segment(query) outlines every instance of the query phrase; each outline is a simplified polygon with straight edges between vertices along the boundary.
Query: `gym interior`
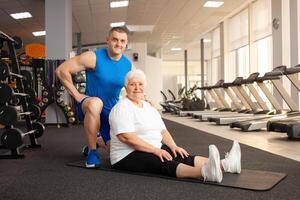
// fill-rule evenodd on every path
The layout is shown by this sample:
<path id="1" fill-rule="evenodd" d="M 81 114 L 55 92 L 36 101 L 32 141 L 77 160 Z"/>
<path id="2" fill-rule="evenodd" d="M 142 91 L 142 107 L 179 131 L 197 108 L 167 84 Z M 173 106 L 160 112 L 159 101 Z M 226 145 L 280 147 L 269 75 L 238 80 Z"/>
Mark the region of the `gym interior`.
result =
<path id="1" fill-rule="evenodd" d="M 300 199 L 300 100 L 299 96 L 300 86 L 300 0 L 128 0 L 0 0 L 0 137 L 0 199 L 32 200 L 37 199 L 230 199 Z M 235 139 L 241 146 L 241 174 L 224 175 L 221 184 L 202 180 L 177 179 L 149 174 L 131 173 L 108 168 L 86 169 L 77 163 L 85 160 L 81 150 L 86 144 L 83 122 L 78 119 L 77 103 L 56 75 L 56 69 L 65 61 L 86 52 L 107 47 L 107 33 L 114 26 L 125 27 L 128 32 L 128 43 L 124 54 L 136 68 L 144 71 L 147 78 L 146 97 L 159 112 L 168 130 L 176 142 L 190 153 L 209 156 L 208 146 L 215 143 L 223 159 Z M 86 75 L 83 71 L 71 75 L 74 86 L 81 94 L 85 94 Z M 101 160 L 109 163 L 109 149 L 98 148 Z M 127 94 L 122 89 L 120 96 Z"/>

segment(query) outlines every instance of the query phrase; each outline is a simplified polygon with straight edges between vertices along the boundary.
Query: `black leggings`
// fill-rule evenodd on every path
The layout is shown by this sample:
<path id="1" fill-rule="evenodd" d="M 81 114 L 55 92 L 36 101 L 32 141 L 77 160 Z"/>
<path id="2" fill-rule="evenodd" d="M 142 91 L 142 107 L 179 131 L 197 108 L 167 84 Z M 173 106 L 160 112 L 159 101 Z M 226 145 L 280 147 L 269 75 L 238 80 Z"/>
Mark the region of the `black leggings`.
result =
<path id="1" fill-rule="evenodd" d="M 181 163 L 192 166 L 194 166 L 194 160 L 195 156 L 190 156 L 183 158 L 179 155 L 177 153 L 177 157 L 174 157 L 174 155 L 169 147 L 165 145 L 164 145 L 160 148 L 168 151 L 173 158 L 173 160 L 169 161 L 164 160 L 164 162 L 161 161 L 159 157 L 151 153 L 148 153 L 139 151 L 135 151 L 131 153 L 121 160 L 113 165 L 112 164 L 112 168 L 120 170 L 124 170 L 129 171 L 147 173 L 152 173 L 169 176 L 174 177 L 176 177 L 176 170 L 177 166 Z"/>

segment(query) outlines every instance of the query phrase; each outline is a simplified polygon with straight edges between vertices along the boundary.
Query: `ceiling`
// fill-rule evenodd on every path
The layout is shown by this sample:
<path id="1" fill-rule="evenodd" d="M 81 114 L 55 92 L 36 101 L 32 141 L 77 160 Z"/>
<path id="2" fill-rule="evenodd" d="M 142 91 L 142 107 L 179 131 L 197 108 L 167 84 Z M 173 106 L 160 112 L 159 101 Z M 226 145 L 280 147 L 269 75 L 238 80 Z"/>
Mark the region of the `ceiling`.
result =
<path id="1" fill-rule="evenodd" d="M 111 22 L 125 21 L 127 25 L 154 25 L 152 32 L 132 32 L 129 37 L 130 42 L 146 42 L 148 46 L 148 53 L 155 54 L 153 53 L 160 52 L 164 60 L 182 60 L 184 56 L 183 51 L 177 52 L 171 52 L 170 48 L 177 47 L 188 50 L 188 57 L 194 60 L 199 60 L 200 56 L 199 45 L 200 36 L 214 27 L 234 10 L 245 4 L 246 0 L 226 0 L 222 7 L 218 8 L 203 8 L 204 0 L 129 0 L 129 6 L 125 8 L 120 8 L 110 9 L 109 4 L 110 0 L 72 0 L 73 30 L 74 34 L 80 32 L 82 36 L 82 44 L 88 44 L 101 43 L 105 42 L 105 38 Z M 44 43 L 46 36 L 36 37 L 32 35 L 32 31 L 38 31 L 45 30 L 45 0 L 0 0 L 0 30 L 12 36 L 17 35 L 23 38 L 24 44 L 33 43 Z M 11 13 L 22 12 L 29 11 L 33 17 L 27 19 L 15 20 L 8 15 Z M 76 38 L 73 34 L 73 45 L 76 45 Z"/>

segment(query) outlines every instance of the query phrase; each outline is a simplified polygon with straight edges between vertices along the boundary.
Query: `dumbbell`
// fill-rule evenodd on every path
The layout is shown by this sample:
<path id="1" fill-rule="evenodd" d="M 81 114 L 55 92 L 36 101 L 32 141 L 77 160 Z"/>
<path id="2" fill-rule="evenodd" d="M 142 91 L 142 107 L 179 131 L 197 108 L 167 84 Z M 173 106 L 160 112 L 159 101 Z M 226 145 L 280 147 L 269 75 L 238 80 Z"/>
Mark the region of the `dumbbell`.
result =
<path id="1" fill-rule="evenodd" d="M 15 93 L 12 88 L 10 88 L 7 84 L 3 83 L 0 83 L 0 104 L 3 104 L 7 102 L 14 96 L 29 96 L 28 94 L 24 93 Z"/>
<path id="2" fill-rule="evenodd" d="M 38 138 L 42 136 L 44 132 L 45 128 L 43 124 L 39 122 L 33 122 L 32 125 L 33 129 L 25 133 L 23 133 L 20 129 L 16 128 L 10 128 L 6 130 L 2 133 L 1 139 L 1 143 L 8 149 L 15 149 L 19 147 L 23 144 L 23 141 L 25 136 L 30 134 L 34 134 L 35 138 Z"/>
<path id="3" fill-rule="evenodd" d="M 1 59 L 0 62 L 0 81 L 5 81 L 8 77 L 13 76 L 17 78 L 24 79 L 25 79 L 24 76 L 20 75 L 21 74 L 17 74 L 10 72 L 10 70 L 8 64 L 4 62 Z"/>
<path id="4" fill-rule="evenodd" d="M 56 92 L 57 96 L 62 96 L 63 94 L 63 92 L 62 91 L 58 91 Z"/>
<path id="5" fill-rule="evenodd" d="M 42 93 L 43 96 L 48 96 L 49 92 L 48 94 L 48 91 L 44 90 Z"/>
<path id="6" fill-rule="evenodd" d="M 79 83 L 85 83 L 86 81 L 85 76 L 84 78 L 83 74 L 79 73 L 77 73 L 73 78 L 74 83 L 78 84 Z"/>
<path id="7" fill-rule="evenodd" d="M 68 113 L 67 111 L 67 116 L 70 117 L 74 116 L 74 112 L 70 111 Z"/>
<path id="8" fill-rule="evenodd" d="M 64 107 L 65 112 L 66 111 L 67 112 L 71 110 L 71 107 L 67 105 Z"/>
<path id="9" fill-rule="evenodd" d="M 40 118 L 41 112 L 40 108 L 36 105 L 34 104 L 29 104 L 28 107 L 29 112 L 31 112 L 31 116 L 30 114 L 32 120 L 36 120 Z"/>
<path id="10" fill-rule="evenodd" d="M 79 93 L 84 94 L 86 89 L 85 86 L 80 86 L 78 89 Z"/>
<path id="11" fill-rule="evenodd" d="M 41 100 L 45 103 L 48 103 L 49 99 L 48 101 L 48 98 L 44 98 Z"/>
<path id="12" fill-rule="evenodd" d="M 68 120 L 69 123 L 74 123 L 76 119 L 74 118 L 76 117 L 69 117 Z"/>
<path id="13" fill-rule="evenodd" d="M 65 90 L 64 86 L 60 86 L 59 89 L 60 91 L 64 91 Z"/>
<path id="14" fill-rule="evenodd" d="M 32 118 L 37 119 L 40 115 L 40 109 L 34 105 L 29 105 L 28 108 L 31 111 L 29 112 L 17 112 L 16 108 L 12 106 L 5 105 L 1 107 L 0 108 L 0 127 L 12 125 L 16 120 L 17 118 L 17 116 L 26 115 L 30 115 L 35 117 Z"/>

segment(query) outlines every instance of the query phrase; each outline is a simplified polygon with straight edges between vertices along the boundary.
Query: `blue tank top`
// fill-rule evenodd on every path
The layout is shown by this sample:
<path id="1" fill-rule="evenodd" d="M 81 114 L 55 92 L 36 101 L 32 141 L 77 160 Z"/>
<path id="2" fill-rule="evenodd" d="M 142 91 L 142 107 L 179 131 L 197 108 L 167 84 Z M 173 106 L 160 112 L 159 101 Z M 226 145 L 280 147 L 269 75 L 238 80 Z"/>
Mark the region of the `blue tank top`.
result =
<path id="1" fill-rule="evenodd" d="M 96 57 L 96 65 L 94 70 L 86 70 L 86 95 L 88 96 L 99 97 L 103 102 L 105 111 L 110 111 L 115 104 L 116 104 L 119 99 L 120 91 L 124 87 L 125 79 L 126 74 L 131 70 L 131 63 L 127 57 L 123 55 L 118 61 L 113 60 L 108 56 L 107 49 L 98 49 L 95 51 Z"/>

